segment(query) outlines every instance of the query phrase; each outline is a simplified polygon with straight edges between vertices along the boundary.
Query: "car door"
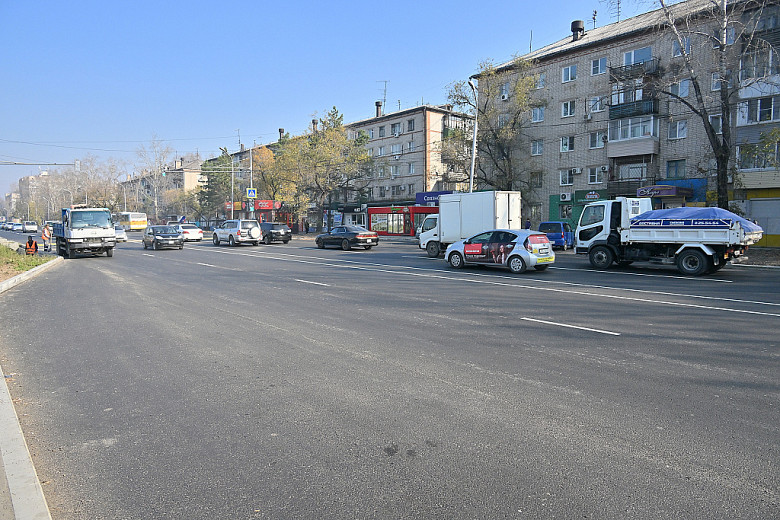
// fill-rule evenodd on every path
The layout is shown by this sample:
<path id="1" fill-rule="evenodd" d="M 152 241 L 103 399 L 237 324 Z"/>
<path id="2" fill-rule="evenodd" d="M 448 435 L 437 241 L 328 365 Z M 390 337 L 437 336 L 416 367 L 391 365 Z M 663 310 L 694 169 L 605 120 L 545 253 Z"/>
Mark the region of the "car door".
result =
<path id="1" fill-rule="evenodd" d="M 218 238 L 222 241 L 228 241 L 228 229 L 233 226 L 233 221 L 224 221 L 217 229 L 217 234 Z"/>
<path id="2" fill-rule="evenodd" d="M 488 263 L 492 263 L 504 265 L 506 263 L 510 253 L 513 249 L 515 245 L 514 241 L 517 237 L 516 234 L 506 231 L 495 231 L 490 238 L 490 242 L 488 245 L 489 256 L 486 261 Z"/>
<path id="3" fill-rule="evenodd" d="M 341 241 L 344 237 L 346 230 L 344 227 L 339 226 L 332 229 L 330 235 L 327 236 L 328 240 L 331 245 L 340 245 Z"/>
<path id="4" fill-rule="evenodd" d="M 492 231 L 487 231 L 474 236 L 467 240 L 464 244 L 464 260 L 469 263 L 487 263 L 490 255 L 489 248 L 490 241 L 494 232 Z"/>

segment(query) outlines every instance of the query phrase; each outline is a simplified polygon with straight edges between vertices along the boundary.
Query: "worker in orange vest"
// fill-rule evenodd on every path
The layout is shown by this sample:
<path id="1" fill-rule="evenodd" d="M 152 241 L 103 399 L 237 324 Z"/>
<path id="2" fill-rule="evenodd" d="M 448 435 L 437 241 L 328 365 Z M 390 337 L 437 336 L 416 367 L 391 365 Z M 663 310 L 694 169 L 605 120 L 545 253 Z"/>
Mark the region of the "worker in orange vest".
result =
<path id="1" fill-rule="evenodd" d="M 43 242 L 44 250 L 49 252 L 50 248 L 51 234 L 52 236 L 51 229 L 47 223 L 43 228 L 41 236 Z"/>
<path id="2" fill-rule="evenodd" d="M 32 235 L 28 235 L 28 240 L 25 244 L 25 251 L 26 255 L 35 255 L 38 250 L 38 246 Z"/>

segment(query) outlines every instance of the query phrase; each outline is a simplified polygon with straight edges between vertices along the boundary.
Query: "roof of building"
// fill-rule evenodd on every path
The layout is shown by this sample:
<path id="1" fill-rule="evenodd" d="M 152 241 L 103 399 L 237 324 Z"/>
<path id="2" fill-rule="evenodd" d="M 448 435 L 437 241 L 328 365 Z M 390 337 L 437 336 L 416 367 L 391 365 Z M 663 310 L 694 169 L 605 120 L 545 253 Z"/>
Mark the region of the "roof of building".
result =
<path id="1" fill-rule="evenodd" d="M 426 104 L 407 109 L 371 117 L 345 124 L 344 126 L 350 128 L 350 127 L 359 126 L 371 122 L 376 122 L 377 120 L 388 119 L 407 116 L 407 115 L 424 110 L 431 110 L 444 113 L 450 113 L 461 117 L 470 118 L 468 114 L 453 111 L 452 105 L 432 105 Z"/>
<path id="2" fill-rule="evenodd" d="M 657 29 L 667 24 L 667 19 L 663 9 L 657 9 L 628 19 L 588 30 L 578 39 L 574 40 L 571 33 L 563 39 L 521 56 L 520 58 L 528 61 L 543 60 L 606 43 L 613 40 L 622 39 L 633 35 Z M 687 0 L 670 6 L 671 14 L 676 17 L 698 13 L 713 7 L 713 0 Z M 497 69 L 511 68 L 515 60 L 514 59 L 500 65 Z"/>

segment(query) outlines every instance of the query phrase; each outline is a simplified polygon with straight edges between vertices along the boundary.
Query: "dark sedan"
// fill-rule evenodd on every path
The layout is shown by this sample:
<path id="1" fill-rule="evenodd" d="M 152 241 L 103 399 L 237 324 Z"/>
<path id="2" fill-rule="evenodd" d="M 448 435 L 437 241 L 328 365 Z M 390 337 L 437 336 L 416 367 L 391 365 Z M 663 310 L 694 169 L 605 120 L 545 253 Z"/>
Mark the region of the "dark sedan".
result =
<path id="1" fill-rule="evenodd" d="M 177 226 L 167 225 L 157 225 L 153 226 L 148 226 L 145 230 L 142 239 L 142 243 L 145 250 L 150 247 L 156 250 L 164 248 L 174 248 L 183 249 L 184 238 Z"/>
<path id="2" fill-rule="evenodd" d="M 321 234 L 315 238 L 315 242 L 318 248 L 323 248 L 328 245 L 340 246 L 345 251 L 357 246 L 365 248 L 367 250 L 378 244 L 379 240 L 378 234 L 359 226 L 347 225 L 334 227 L 330 232 Z"/>

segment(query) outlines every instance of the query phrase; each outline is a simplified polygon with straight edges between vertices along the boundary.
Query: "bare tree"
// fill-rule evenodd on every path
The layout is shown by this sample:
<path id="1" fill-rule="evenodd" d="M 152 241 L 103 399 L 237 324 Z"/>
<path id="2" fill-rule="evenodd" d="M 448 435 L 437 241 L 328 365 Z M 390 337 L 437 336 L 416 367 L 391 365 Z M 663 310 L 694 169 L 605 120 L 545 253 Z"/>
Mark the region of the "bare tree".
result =
<path id="1" fill-rule="evenodd" d="M 153 217 L 156 222 L 159 218 L 159 212 L 162 200 L 163 193 L 169 189 L 171 185 L 171 179 L 167 176 L 166 169 L 173 155 L 173 150 L 164 143 L 154 137 L 148 146 L 143 145 L 138 149 L 137 154 L 139 161 L 139 168 L 142 172 L 142 177 L 141 182 L 144 186 Z"/>

